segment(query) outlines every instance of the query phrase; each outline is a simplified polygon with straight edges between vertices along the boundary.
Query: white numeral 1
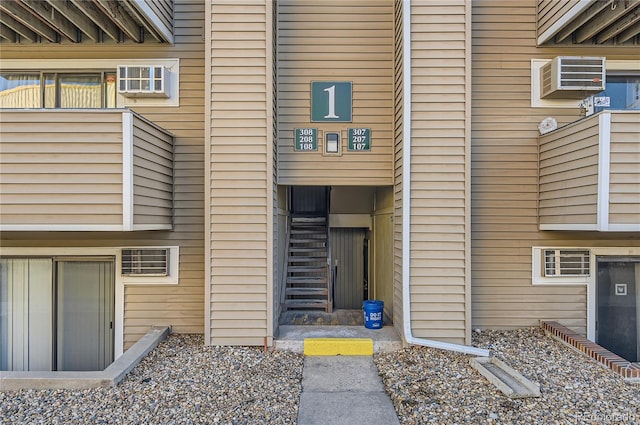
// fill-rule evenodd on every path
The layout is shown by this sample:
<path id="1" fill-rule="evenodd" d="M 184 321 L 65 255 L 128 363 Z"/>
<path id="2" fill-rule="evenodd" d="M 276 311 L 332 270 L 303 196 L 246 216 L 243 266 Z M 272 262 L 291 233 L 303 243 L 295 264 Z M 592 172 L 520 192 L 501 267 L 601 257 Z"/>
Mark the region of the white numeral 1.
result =
<path id="1" fill-rule="evenodd" d="M 336 115 L 335 114 L 335 85 L 332 86 L 325 89 L 323 90 L 327 92 L 328 92 L 329 98 L 329 109 L 328 114 L 323 117 L 325 118 L 334 118 L 336 119 L 340 117 Z"/>

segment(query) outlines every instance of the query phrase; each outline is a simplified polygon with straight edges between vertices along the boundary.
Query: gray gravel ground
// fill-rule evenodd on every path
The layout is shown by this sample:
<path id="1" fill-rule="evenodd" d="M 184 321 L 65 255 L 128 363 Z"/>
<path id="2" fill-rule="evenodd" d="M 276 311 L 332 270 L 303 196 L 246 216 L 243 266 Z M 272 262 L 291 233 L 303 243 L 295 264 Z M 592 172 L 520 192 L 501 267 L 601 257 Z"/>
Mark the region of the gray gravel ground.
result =
<path id="1" fill-rule="evenodd" d="M 282 352 L 263 353 L 261 348 L 204 347 L 202 336 L 188 335 L 172 335 L 141 362 L 117 387 L 77 391 L 52 390 L 0 392 L 0 424 L 295 424 L 301 389 L 303 359 L 301 355 Z M 506 332 L 486 331 L 474 335 L 474 345 L 491 349 L 493 354 L 541 386 L 542 397 L 513 400 L 506 397 L 469 365 L 469 356 L 417 346 L 396 352 L 376 355 L 374 360 L 402 424 L 640 424 L 640 385 L 627 384 L 618 375 L 546 336 L 539 328 Z"/>
<path id="2" fill-rule="evenodd" d="M 303 359 L 302 355 L 282 352 L 263 353 L 262 348 L 228 347 L 204 347 L 202 335 L 177 335 L 173 334 L 145 358 L 117 387 L 77 391 L 49 390 L 34 390 L 0 393 L 0 424 L 156 424 L 160 425 L 187 424 L 296 424 L 301 383 Z"/>
<path id="3" fill-rule="evenodd" d="M 494 356 L 504 361 L 529 379 L 540 384 L 541 398 L 511 399 L 505 396 L 469 365 L 469 356 L 422 347 L 411 347 L 395 353 L 375 355 L 374 359 L 387 390 L 391 397 L 402 424 L 636 424 L 640 423 L 640 385 L 627 383 L 615 373 L 547 336 L 539 327 L 514 331 L 483 331 L 479 334 L 474 333 L 474 345 L 490 349 Z"/>

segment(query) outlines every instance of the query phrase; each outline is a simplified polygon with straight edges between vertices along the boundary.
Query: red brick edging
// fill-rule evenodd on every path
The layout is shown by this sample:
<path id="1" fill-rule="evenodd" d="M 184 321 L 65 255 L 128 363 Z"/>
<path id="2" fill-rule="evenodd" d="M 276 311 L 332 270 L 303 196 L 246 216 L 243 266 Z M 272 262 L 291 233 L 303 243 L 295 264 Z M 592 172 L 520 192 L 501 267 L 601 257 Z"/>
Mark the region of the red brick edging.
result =
<path id="1" fill-rule="evenodd" d="M 640 363 L 632 363 L 598 345 L 581 335 L 554 321 L 541 321 L 540 325 L 542 329 L 555 339 L 568 345 L 574 348 L 616 372 L 626 379 L 635 380 L 640 379 Z"/>

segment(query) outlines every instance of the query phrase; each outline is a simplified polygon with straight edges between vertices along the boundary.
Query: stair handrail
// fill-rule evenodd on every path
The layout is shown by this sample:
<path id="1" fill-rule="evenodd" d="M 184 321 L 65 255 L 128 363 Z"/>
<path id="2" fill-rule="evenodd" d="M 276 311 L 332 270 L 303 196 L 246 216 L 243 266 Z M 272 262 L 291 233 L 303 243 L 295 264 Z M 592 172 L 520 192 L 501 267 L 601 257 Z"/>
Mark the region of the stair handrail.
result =
<path id="1" fill-rule="evenodd" d="M 329 215 L 327 211 L 325 218 L 326 230 L 327 273 L 326 275 L 328 280 L 327 303 L 327 312 L 331 313 L 333 310 L 334 281 L 335 282 L 332 264 L 332 256 L 331 247 L 330 232 Z"/>
<path id="2" fill-rule="evenodd" d="M 291 229 L 291 214 L 288 213 L 287 216 L 286 232 L 285 245 L 285 258 L 286 258 L 283 270 L 281 286 L 280 303 L 281 301 L 280 308 L 282 312 L 283 306 L 286 302 L 287 279 L 288 275 L 288 270 L 290 259 L 290 254 L 289 249 Z"/>

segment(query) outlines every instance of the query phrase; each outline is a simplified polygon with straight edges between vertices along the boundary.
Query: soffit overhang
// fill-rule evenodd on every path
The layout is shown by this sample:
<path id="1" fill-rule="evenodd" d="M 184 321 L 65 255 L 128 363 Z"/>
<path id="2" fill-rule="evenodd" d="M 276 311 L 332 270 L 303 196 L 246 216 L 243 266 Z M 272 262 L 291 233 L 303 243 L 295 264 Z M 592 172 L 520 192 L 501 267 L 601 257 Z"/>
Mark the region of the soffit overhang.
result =
<path id="1" fill-rule="evenodd" d="M 618 45 L 631 46 L 640 44 L 640 0 L 575 0 L 559 1 L 539 0 L 537 13 L 538 33 L 537 44 L 546 46 L 559 44 L 576 45 Z"/>
<path id="2" fill-rule="evenodd" d="M 5 43 L 86 43 L 125 42 L 142 43 L 149 42 L 173 44 L 173 0 L 1 0 L 0 5 L 0 42 Z"/>

